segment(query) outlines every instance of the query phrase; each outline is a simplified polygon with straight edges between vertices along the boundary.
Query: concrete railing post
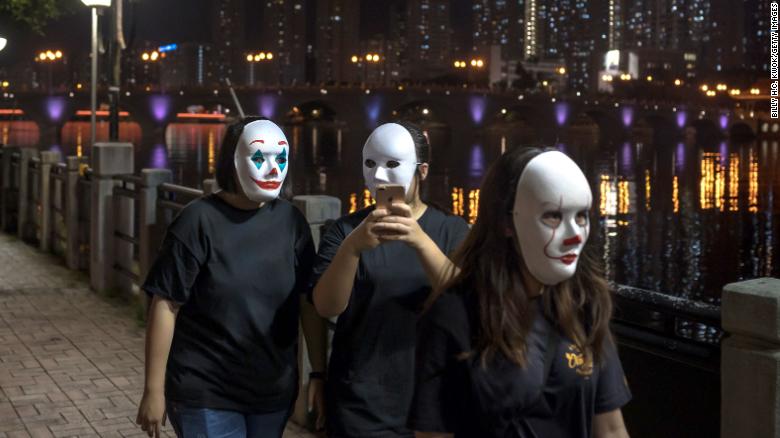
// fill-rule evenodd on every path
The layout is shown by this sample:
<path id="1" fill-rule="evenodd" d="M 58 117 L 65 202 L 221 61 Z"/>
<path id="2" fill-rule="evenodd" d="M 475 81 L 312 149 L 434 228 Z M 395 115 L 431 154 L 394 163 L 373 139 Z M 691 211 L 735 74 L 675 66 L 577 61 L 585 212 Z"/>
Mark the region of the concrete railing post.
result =
<path id="1" fill-rule="evenodd" d="M 327 220 L 339 218 L 341 214 L 341 201 L 336 197 L 321 195 L 303 195 L 301 196 L 294 196 L 293 201 L 294 205 L 300 209 L 303 213 L 310 225 L 315 246 L 319 245 L 320 235 L 320 228 Z"/>
<path id="2" fill-rule="evenodd" d="M 215 179 L 207 179 L 203 180 L 203 191 L 204 195 L 206 195 L 214 193 L 219 189 Z"/>
<path id="3" fill-rule="evenodd" d="M 166 224 L 158 222 L 157 207 L 158 189 L 160 184 L 172 182 L 172 172 L 167 169 L 143 169 L 141 175 L 143 182 L 140 192 L 139 207 L 139 280 L 143 283 L 155 258 L 165 231 Z"/>
<path id="4" fill-rule="evenodd" d="M 77 188 L 79 175 L 79 168 L 81 161 L 80 157 L 74 156 L 68 156 L 66 160 L 65 195 L 63 215 L 64 216 L 66 235 L 66 244 L 65 253 L 66 263 L 69 269 L 75 270 L 79 269 L 80 252 L 79 247 L 79 224 L 78 222 L 79 212 Z"/>
<path id="5" fill-rule="evenodd" d="M 761 278 L 726 285 L 723 290 L 722 303 L 722 327 L 730 335 L 721 343 L 721 438 L 762 437 L 780 437 L 780 279 L 770 278 Z"/>
<path id="6" fill-rule="evenodd" d="M 2 178 L 0 192 L 0 225 L 4 231 L 9 231 L 11 227 L 11 214 L 12 208 L 10 204 L 14 201 L 11 196 L 11 189 L 14 185 L 13 176 L 13 170 L 11 164 L 12 154 L 16 153 L 20 150 L 15 147 L 4 146 L 2 149 L 2 161 L 0 165 L 2 166 Z"/>
<path id="7" fill-rule="evenodd" d="M 115 228 L 113 196 L 113 189 L 115 185 L 114 176 L 118 175 L 129 174 L 133 173 L 133 145 L 129 143 L 95 143 L 92 149 L 92 169 L 90 227 L 90 284 L 95 291 L 105 291 L 114 286 L 115 273 L 113 267 L 115 260 L 114 232 Z"/>
<path id="8" fill-rule="evenodd" d="M 327 220 L 336 219 L 341 215 L 341 203 L 338 198 L 320 195 L 306 195 L 293 197 L 293 204 L 302 211 L 310 226 L 315 247 L 320 243 L 320 228 Z M 307 413 L 307 390 L 311 368 L 308 356 L 308 352 L 302 330 L 299 330 L 298 368 L 302 371 L 299 381 L 299 394 L 292 417 L 293 421 L 306 427 Z M 330 345 L 331 333 L 328 333 L 328 351 Z"/>
<path id="9" fill-rule="evenodd" d="M 25 231 L 27 227 L 29 208 L 29 193 L 31 189 L 29 182 L 29 169 L 30 161 L 37 155 L 38 151 L 33 148 L 20 148 L 19 171 L 19 181 L 17 221 L 17 234 L 20 239 L 25 237 Z"/>
<path id="10" fill-rule="evenodd" d="M 40 191 L 39 198 L 41 207 L 39 210 L 40 217 L 39 219 L 40 229 L 39 248 L 43 251 L 48 252 L 50 248 L 52 239 L 51 189 L 51 172 L 52 166 L 60 161 L 60 153 L 52 151 L 42 151 L 40 154 L 39 182 L 38 186 Z"/>

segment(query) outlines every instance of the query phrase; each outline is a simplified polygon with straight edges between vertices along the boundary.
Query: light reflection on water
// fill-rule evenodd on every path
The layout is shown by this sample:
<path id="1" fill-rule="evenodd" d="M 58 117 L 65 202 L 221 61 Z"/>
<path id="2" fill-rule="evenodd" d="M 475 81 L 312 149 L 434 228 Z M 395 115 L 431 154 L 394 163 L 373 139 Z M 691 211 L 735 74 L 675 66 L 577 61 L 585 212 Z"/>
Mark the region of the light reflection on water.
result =
<path id="1" fill-rule="evenodd" d="M 677 142 L 655 145 L 632 142 L 596 146 L 559 145 L 582 166 L 594 189 L 594 204 L 599 226 L 592 236 L 607 263 L 609 280 L 628 285 L 718 303 L 723 284 L 743 279 L 780 275 L 772 260 L 778 244 L 774 237 L 777 227 L 774 217 L 777 212 L 774 191 L 780 183 L 777 141 L 758 141 L 738 144 L 725 142 L 707 147 Z M 363 134 L 332 122 L 317 124 L 298 124 L 284 127 L 291 145 L 291 166 L 288 179 L 294 193 L 329 194 L 341 198 L 344 212 L 372 203 L 364 191 L 360 161 Z M 427 190 L 429 199 L 472 222 L 476 217 L 481 176 L 503 149 L 512 146 L 505 136 L 493 138 L 477 135 L 462 148 L 454 148 L 446 132 L 429 129 L 433 160 Z M 167 167 L 173 171 L 174 182 L 200 188 L 203 180 L 212 176 L 225 125 L 180 123 L 143 135 L 137 123 L 120 124 L 121 139 L 150 146 L 136 149 L 136 167 Z M 64 155 L 76 155 L 89 141 L 89 122 L 67 122 L 63 127 L 60 139 L 50 139 L 47 149 L 57 144 Z M 10 144 L 33 145 L 49 138 L 33 124 L 21 122 L 0 122 L 0 136 Z M 98 140 L 107 138 L 107 123 L 98 125 Z"/>

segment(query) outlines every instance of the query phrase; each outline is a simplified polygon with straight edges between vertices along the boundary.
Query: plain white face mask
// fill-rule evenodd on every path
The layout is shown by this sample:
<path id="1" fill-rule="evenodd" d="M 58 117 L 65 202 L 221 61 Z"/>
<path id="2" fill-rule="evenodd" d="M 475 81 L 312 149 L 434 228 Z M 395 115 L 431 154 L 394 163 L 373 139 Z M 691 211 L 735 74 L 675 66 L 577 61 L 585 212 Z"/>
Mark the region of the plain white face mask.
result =
<path id="1" fill-rule="evenodd" d="M 268 120 L 260 120 L 249 123 L 245 126 L 239 139 L 234 155 L 234 159 L 238 180 L 246 196 L 254 202 L 264 202 L 273 200 L 278 197 L 289 167 L 288 159 L 289 149 L 285 135 L 276 124 Z"/>
<path id="2" fill-rule="evenodd" d="M 364 146 L 362 155 L 363 159 L 363 173 L 365 182 L 372 196 L 376 196 L 376 185 L 391 184 L 403 185 L 407 198 L 418 165 L 413 138 L 407 129 L 397 123 L 387 123 L 378 127 L 371 133 Z"/>
<path id="3" fill-rule="evenodd" d="M 513 211 L 514 226 L 523 258 L 528 269 L 533 276 L 544 285 L 555 285 L 574 276 L 580 254 L 589 236 L 590 231 L 588 214 L 592 201 L 591 189 L 586 178 L 577 164 L 562 152 L 552 151 L 543 153 L 530 160 L 518 181 Z"/>

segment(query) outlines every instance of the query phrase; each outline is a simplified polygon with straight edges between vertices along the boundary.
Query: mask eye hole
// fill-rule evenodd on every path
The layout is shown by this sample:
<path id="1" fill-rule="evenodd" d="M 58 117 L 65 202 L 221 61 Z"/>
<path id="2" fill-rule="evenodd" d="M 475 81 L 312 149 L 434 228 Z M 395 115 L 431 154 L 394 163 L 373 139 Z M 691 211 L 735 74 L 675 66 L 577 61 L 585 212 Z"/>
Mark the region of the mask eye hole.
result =
<path id="1" fill-rule="evenodd" d="M 578 226 L 585 226 L 587 225 L 589 220 L 588 213 L 586 210 L 584 210 L 577 213 L 575 220 Z"/>
<path id="2" fill-rule="evenodd" d="M 280 156 L 279 155 L 276 159 L 276 162 L 279 164 L 283 164 L 287 162 L 287 158 Z"/>
<path id="3" fill-rule="evenodd" d="M 374 168 L 376 166 L 376 162 L 375 161 L 370 159 L 366 159 L 364 163 L 366 167 L 370 168 Z"/>
<path id="4" fill-rule="evenodd" d="M 265 159 L 261 153 L 259 152 L 258 152 L 254 154 L 251 159 L 252 161 L 258 164 L 260 164 L 264 163 Z"/>
<path id="5" fill-rule="evenodd" d="M 387 167 L 391 169 L 400 166 L 400 164 L 399 162 L 394 160 L 391 160 L 387 162 Z"/>
<path id="6" fill-rule="evenodd" d="M 541 220 L 543 223 L 551 228 L 557 228 L 560 224 L 562 220 L 562 213 L 559 211 L 549 211 L 542 214 Z"/>

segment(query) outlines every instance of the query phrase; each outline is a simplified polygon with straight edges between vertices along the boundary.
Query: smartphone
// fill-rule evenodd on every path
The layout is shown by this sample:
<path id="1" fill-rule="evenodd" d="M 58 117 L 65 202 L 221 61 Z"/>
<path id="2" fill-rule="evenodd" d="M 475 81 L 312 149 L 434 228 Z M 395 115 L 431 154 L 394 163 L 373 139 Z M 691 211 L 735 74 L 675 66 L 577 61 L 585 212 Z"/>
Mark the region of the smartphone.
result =
<path id="1" fill-rule="evenodd" d="M 376 189 L 376 202 L 377 208 L 382 208 L 389 209 L 390 205 L 394 203 L 405 203 L 405 193 L 403 185 L 379 185 Z"/>

